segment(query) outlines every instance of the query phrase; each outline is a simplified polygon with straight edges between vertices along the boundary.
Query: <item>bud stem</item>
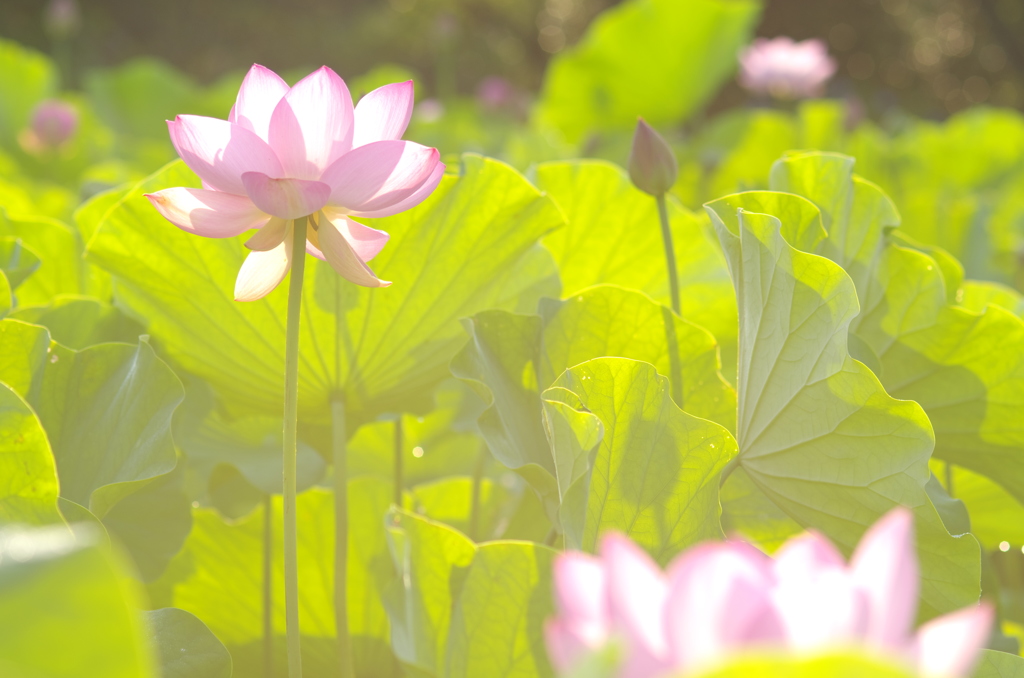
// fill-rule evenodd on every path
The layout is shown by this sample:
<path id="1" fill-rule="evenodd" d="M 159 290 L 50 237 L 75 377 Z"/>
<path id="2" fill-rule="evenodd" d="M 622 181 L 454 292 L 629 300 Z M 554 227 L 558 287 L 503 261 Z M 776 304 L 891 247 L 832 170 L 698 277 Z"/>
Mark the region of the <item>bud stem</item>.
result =
<path id="1" fill-rule="evenodd" d="M 681 306 L 678 274 L 667 206 L 666 194 L 662 194 L 656 197 L 668 270 L 672 309 L 676 314 L 681 316 Z"/>
<path id="2" fill-rule="evenodd" d="M 307 217 L 294 220 L 292 262 L 290 277 L 286 335 L 283 455 L 283 536 L 288 678 L 302 678 L 301 637 L 299 622 L 299 594 L 297 564 L 297 511 L 296 506 L 298 387 L 298 367 L 300 316 L 304 272 Z"/>

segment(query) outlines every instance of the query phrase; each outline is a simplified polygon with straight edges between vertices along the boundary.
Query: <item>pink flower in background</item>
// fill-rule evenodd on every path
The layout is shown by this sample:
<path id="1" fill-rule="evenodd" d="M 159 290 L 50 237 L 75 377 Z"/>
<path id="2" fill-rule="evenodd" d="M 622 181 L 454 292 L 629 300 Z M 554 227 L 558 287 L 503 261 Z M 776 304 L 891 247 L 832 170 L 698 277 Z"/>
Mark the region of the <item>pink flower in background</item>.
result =
<path id="1" fill-rule="evenodd" d="M 849 564 L 826 538 L 813 532 L 790 539 L 772 558 L 743 542 L 707 543 L 681 554 L 663 573 L 644 551 L 620 534 L 605 535 L 597 557 L 571 552 L 561 555 L 555 563 L 554 579 L 559 615 L 547 623 L 546 640 L 552 662 L 559 671 L 567 672 L 586 656 L 614 641 L 623 649 L 620 678 L 650 678 L 690 672 L 725 660 L 741 651 L 764 649 L 804 653 L 859 647 L 906 663 L 925 677 L 959 678 L 969 676 L 988 637 L 994 612 L 988 605 L 974 606 L 930 621 L 914 633 L 919 581 L 917 561 L 913 546 L 912 513 L 899 507 L 884 517 L 865 534 Z"/>
<path id="2" fill-rule="evenodd" d="M 505 78 L 498 76 L 488 76 L 481 81 L 477 88 L 477 99 L 485 108 L 493 110 L 500 109 L 515 103 L 516 91 L 512 84 Z"/>
<path id="3" fill-rule="evenodd" d="M 77 110 L 68 103 L 57 100 L 46 100 L 37 105 L 31 116 L 30 127 L 22 133 L 20 141 L 25 150 L 36 153 L 60 148 L 69 142 L 78 130 L 79 116 Z"/>
<path id="4" fill-rule="evenodd" d="M 401 140 L 412 114 L 414 98 L 413 82 L 390 84 L 369 93 L 354 107 L 346 84 L 335 72 L 324 66 L 290 88 L 277 74 L 256 64 L 245 77 L 227 121 L 185 114 L 168 123 L 171 139 L 180 157 L 202 180 L 203 189 L 172 188 L 146 195 L 159 212 L 178 227 L 204 237 L 223 238 L 237 236 L 251 229 L 260 229 L 245 244 L 250 250 L 236 281 L 235 300 L 254 301 L 274 290 L 291 268 L 293 220 L 310 215 L 306 252 L 326 261 L 345 279 L 366 287 L 388 286 L 366 264 L 386 245 L 389 235 L 359 223 L 352 218 L 388 217 L 416 206 L 434 191 L 446 170 L 436 149 Z"/>
<path id="5" fill-rule="evenodd" d="M 817 39 L 795 42 L 786 36 L 770 40 L 759 38 L 740 55 L 741 72 L 739 78 L 741 85 L 752 92 L 770 95 L 778 99 L 794 99 L 814 97 L 823 94 L 825 83 L 836 73 L 837 64 L 829 55 L 825 43 Z"/>

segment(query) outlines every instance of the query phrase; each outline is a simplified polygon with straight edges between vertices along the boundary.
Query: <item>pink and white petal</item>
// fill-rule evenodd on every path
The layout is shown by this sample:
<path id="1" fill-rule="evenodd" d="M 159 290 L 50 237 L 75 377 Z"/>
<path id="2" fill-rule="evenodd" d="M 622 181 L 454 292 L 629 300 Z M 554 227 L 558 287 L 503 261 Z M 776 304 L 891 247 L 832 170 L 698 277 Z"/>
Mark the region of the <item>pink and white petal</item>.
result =
<path id="1" fill-rule="evenodd" d="M 361 98 L 354 111 L 355 124 L 353 142 L 353 148 L 377 141 L 386 140 L 399 140 L 405 132 L 411 119 L 415 103 L 415 84 L 411 81 L 386 85 L 371 92 Z"/>
<path id="2" fill-rule="evenodd" d="M 846 563 L 842 555 L 826 537 L 814 531 L 809 531 L 789 539 L 784 545 L 777 550 L 773 557 L 774 563 L 773 567 L 775 575 L 779 580 L 798 582 L 812 578 L 825 571 L 835 569 L 846 570 Z"/>
<path id="3" fill-rule="evenodd" d="M 698 546 L 685 553 L 671 566 L 669 574 L 670 589 L 665 607 L 665 623 L 671 662 L 675 669 L 690 671 L 723 659 L 733 650 L 785 646 L 785 631 L 773 605 L 770 592 L 774 583 L 771 561 L 766 555 L 752 546 L 741 542 L 728 542 Z"/>
<path id="4" fill-rule="evenodd" d="M 812 651 L 844 645 L 859 644 L 864 638 L 868 620 L 868 603 L 866 595 L 857 587 L 848 573 L 838 568 L 829 568 L 803 581 L 793 580 L 779 581 L 771 593 L 773 606 L 785 630 L 787 647 L 798 652 Z"/>
<path id="5" fill-rule="evenodd" d="M 247 197 L 218 191 L 178 187 L 145 195 L 161 215 L 181 229 L 200 236 L 214 238 L 223 238 L 236 236 L 250 229 L 263 227 L 270 217 L 258 209 Z"/>
<path id="6" fill-rule="evenodd" d="M 324 170 L 351 149 L 354 124 L 354 115 L 350 92 L 344 82 L 331 68 L 323 67 L 300 81 L 288 91 L 275 108 L 270 121 L 268 136 L 270 144 L 282 162 L 286 176 L 303 179 L 319 179 Z"/>
<path id="7" fill-rule="evenodd" d="M 606 579 L 604 567 L 599 559 L 580 552 L 564 552 L 556 558 L 553 569 L 556 602 L 561 616 L 576 623 L 587 623 L 603 629 L 607 633 L 609 615 L 607 606 Z"/>
<path id="8" fill-rule="evenodd" d="M 326 257 L 316 244 L 307 239 L 306 248 L 307 255 L 308 254 L 326 262 Z"/>
<path id="9" fill-rule="evenodd" d="M 254 132 L 265 141 L 269 139 L 268 134 L 271 117 L 277 105 L 289 90 L 287 83 L 271 70 L 255 63 L 245 77 L 239 90 L 235 104 L 228 119 L 233 122 Z"/>
<path id="10" fill-rule="evenodd" d="M 367 262 L 373 259 L 382 250 L 389 240 L 390 235 L 386 232 L 371 228 L 339 214 L 336 210 L 326 207 L 322 212 L 326 220 L 344 235 L 361 260 Z"/>
<path id="11" fill-rule="evenodd" d="M 323 182 L 297 179 L 273 179 L 262 173 L 256 172 L 246 172 L 242 176 L 245 192 L 256 206 L 267 213 L 283 219 L 295 219 L 314 214 L 326 204 L 330 194 L 330 187 Z"/>
<path id="12" fill-rule="evenodd" d="M 891 511 L 872 526 L 862 538 L 851 560 L 851 572 L 855 582 L 866 593 L 870 608 L 867 641 L 879 647 L 896 648 L 904 646 L 910 634 L 917 612 L 919 585 L 919 568 L 914 544 L 913 515 L 909 509 L 900 507 Z"/>
<path id="13" fill-rule="evenodd" d="M 328 222 L 324 222 L 317 232 L 318 243 L 326 262 L 340 275 L 347 280 L 355 284 L 366 287 L 385 287 L 390 286 L 391 282 L 380 280 L 373 272 L 358 256 L 343 234 Z"/>
<path id="14" fill-rule="evenodd" d="M 241 178 L 242 173 L 253 171 L 273 176 L 281 176 L 282 166 L 270 146 L 252 131 L 228 121 L 200 116 L 183 115 L 168 123 L 171 140 L 180 157 L 208 185 L 217 190 L 242 195 L 246 193 Z"/>
<path id="15" fill-rule="evenodd" d="M 248 254 L 237 276 L 234 294 L 235 300 L 240 302 L 253 301 L 263 298 L 277 287 L 286 276 L 291 267 L 292 251 L 291 225 L 289 224 L 286 235 L 282 243 L 273 249 L 265 251 L 253 251 Z"/>
<path id="16" fill-rule="evenodd" d="M 413 142 L 391 140 L 375 142 L 354 149 L 329 167 L 320 179 L 332 187 L 331 204 L 352 211 L 374 211 L 389 207 L 411 196 L 435 171 L 439 156 L 437 149 L 425 147 Z"/>
<path id="17" fill-rule="evenodd" d="M 994 618 L 994 609 L 984 602 L 981 606 L 967 608 L 942 616 L 927 623 L 919 629 L 915 645 L 916 662 L 919 674 L 923 678 L 967 678 L 972 672 L 988 639 Z"/>
<path id="18" fill-rule="evenodd" d="M 569 671 L 583 660 L 589 653 L 602 647 L 606 641 L 606 637 L 597 638 L 581 632 L 571 624 L 559 619 L 553 619 L 546 622 L 544 628 L 544 634 L 548 655 L 553 665 L 560 673 Z"/>
<path id="19" fill-rule="evenodd" d="M 291 221 L 275 217 L 271 217 L 267 224 L 245 242 L 245 245 L 248 249 L 256 251 L 268 251 L 275 248 L 280 245 L 288 234 Z"/>
<path id="20" fill-rule="evenodd" d="M 664 658 L 667 653 L 666 640 L 663 623 L 663 612 L 668 593 L 668 586 L 664 576 L 652 559 L 626 536 L 616 533 L 608 533 L 601 539 L 600 554 L 607 577 L 608 610 L 613 633 L 621 633 L 630 641 L 630 645 L 642 655 L 649 655 L 653 658 Z M 638 657 L 639 662 L 646 663 L 642 658 Z"/>
<path id="21" fill-rule="evenodd" d="M 383 209 L 370 211 L 353 211 L 350 216 L 364 218 L 383 218 L 404 212 L 417 206 L 429 197 L 439 185 L 445 174 L 446 166 L 442 163 L 438 162 L 433 172 L 421 186 L 409 197 Z"/>

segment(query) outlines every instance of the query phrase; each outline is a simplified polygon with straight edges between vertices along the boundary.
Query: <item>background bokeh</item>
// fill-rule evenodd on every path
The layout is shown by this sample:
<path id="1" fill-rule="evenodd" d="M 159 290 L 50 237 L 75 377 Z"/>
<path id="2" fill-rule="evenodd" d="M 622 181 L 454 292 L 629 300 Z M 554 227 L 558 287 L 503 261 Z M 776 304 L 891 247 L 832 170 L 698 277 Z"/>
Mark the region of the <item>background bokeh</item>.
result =
<path id="1" fill-rule="evenodd" d="M 209 83 L 258 61 L 282 70 L 309 68 L 327 62 L 348 78 L 362 74 L 384 61 L 412 70 L 424 91 L 432 95 L 473 94 L 487 76 L 502 76 L 526 92 L 538 91 L 549 56 L 577 42 L 594 16 L 617 0 L 278 0 L 184 0 L 172 3 L 137 2 L 130 0 L 92 0 L 82 5 L 81 31 L 72 38 L 67 62 L 72 85 L 90 68 L 120 64 L 130 58 L 144 55 L 162 58 L 202 82 Z M 977 103 L 1020 108 L 1024 102 L 1024 2 L 1013 0 L 769 0 L 757 34 L 824 38 L 841 66 L 829 94 L 856 97 L 868 115 L 881 120 L 901 109 L 921 117 L 941 118 Z M 54 41 L 43 22 L 43 3 L 38 0 L 5 0 L 0 11 L 0 35 L 49 52 Z M 711 113 L 742 103 L 747 96 L 736 85 L 725 87 L 710 107 Z"/>

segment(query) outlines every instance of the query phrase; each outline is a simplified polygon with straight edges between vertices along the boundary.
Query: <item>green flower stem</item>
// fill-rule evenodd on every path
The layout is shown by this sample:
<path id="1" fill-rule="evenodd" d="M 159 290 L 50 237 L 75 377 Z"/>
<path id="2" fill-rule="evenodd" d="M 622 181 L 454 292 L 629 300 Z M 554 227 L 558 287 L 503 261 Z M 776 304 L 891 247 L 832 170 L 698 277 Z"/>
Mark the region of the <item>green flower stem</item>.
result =
<path id="1" fill-rule="evenodd" d="M 393 501 L 396 506 L 402 507 L 403 491 L 404 486 L 403 473 L 403 450 L 404 444 L 403 437 L 403 425 L 401 415 L 399 415 L 394 424 L 394 497 Z"/>
<path id="2" fill-rule="evenodd" d="M 479 540 L 479 530 L 481 507 L 481 489 L 488 451 L 485 443 L 481 443 L 477 463 L 475 467 L 472 482 L 471 508 L 470 519 L 470 530 L 469 537 L 475 541 Z"/>
<path id="3" fill-rule="evenodd" d="M 272 560 L 273 556 L 272 503 L 272 495 L 266 495 L 264 499 L 263 563 L 263 596 L 262 605 L 264 678 L 273 678 L 274 672 L 273 639 L 273 616 L 272 593 L 273 588 L 272 575 L 273 571 Z"/>
<path id="4" fill-rule="evenodd" d="M 681 316 L 681 308 L 680 293 L 677 268 L 668 212 L 666 195 L 662 194 L 656 198 L 658 206 L 659 216 L 668 270 L 672 305 L 672 309 L 676 314 Z"/>
<path id="5" fill-rule="evenodd" d="M 297 552 L 296 491 L 298 393 L 298 357 L 301 301 L 304 271 L 307 217 L 294 220 L 292 257 L 287 318 L 285 372 L 284 417 L 283 513 L 285 598 L 289 678 L 302 678 L 301 637 L 299 622 L 299 608 Z"/>
<path id="6" fill-rule="evenodd" d="M 347 590 L 348 530 L 348 485 L 347 462 L 347 441 L 344 400 L 340 394 L 336 394 L 331 401 L 332 439 L 332 449 L 334 476 L 335 512 L 335 552 L 334 601 L 336 628 L 337 657 L 341 678 L 354 678 L 351 644 L 348 627 Z"/>

